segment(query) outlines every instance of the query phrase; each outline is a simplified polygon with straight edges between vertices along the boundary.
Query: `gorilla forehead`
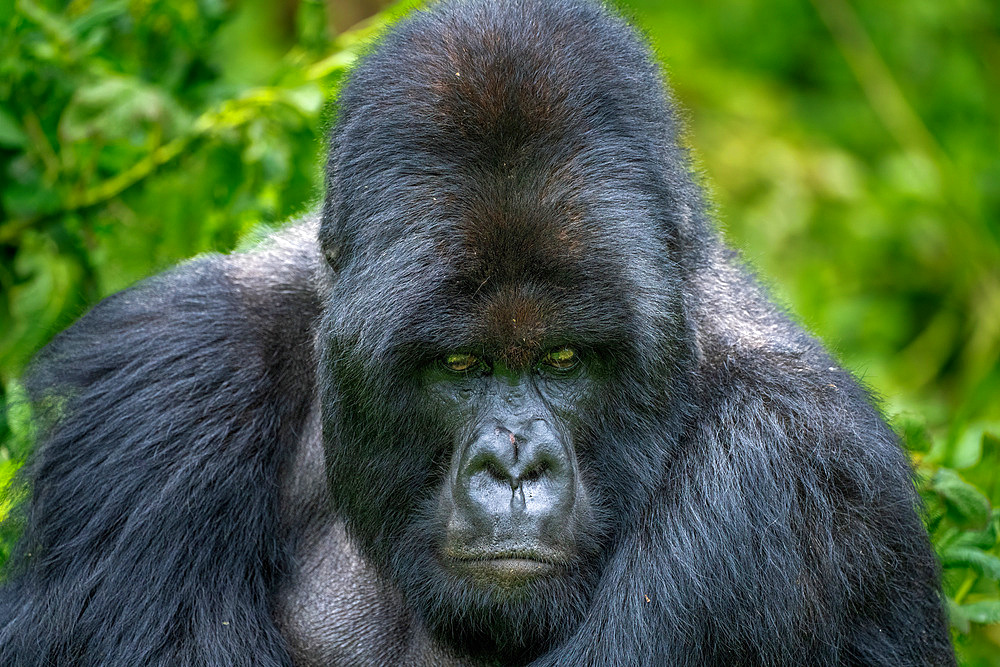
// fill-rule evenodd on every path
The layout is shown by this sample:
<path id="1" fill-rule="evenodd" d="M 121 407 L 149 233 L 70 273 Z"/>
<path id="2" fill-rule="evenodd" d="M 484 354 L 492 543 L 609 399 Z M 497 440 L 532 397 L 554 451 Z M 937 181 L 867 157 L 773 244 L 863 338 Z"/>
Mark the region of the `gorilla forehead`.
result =
<path id="1" fill-rule="evenodd" d="M 508 175 L 470 168 L 443 178 L 428 177 L 416 191 L 435 202 L 434 210 L 420 217 L 421 203 L 408 198 L 393 203 L 392 223 L 363 238 L 353 251 L 357 260 L 344 267 L 341 278 L 348 318 L 380 337 L 378 347 L 408 343 L 427 351 L 475 346 L 515 367 L 528 364 L 547 346 L 566 342 L 599 344 L 629 338 L 626 324 L 631 318 L 635 300 L 625 295 L 641 293 L 628 274 L 644 262 L 635 258 L 647 253 L 647 265 L 657 272 L 668 268 L 661 246 L 651 233 L 651 213 L 640 192 L 625 197 L 620 190 L 599 182 L 585 192 L 565 169 L 554 171 L 512 167 Z M 364 312 L 368 307 L 392 304 L 392 312 Z"/>
<path id="2" fill-rule="evenodd" d="M 543 248 L 559 242 L 548 238 L 514 240 L 502 232 L 508 221 L 493 220 L 477 233 L 495 237 L 495 245 L 474 246 L 465 231 L 458 231 L 449 243 L 427 243 L 414 236 L 397 241 L 411 250 L 407 262 L 396 262 L 401 253 L 389 250 L 379 270 L 366 270 L 364 276 L 357 272 L 340 283 L 337 297 L 340 327 L 365 355 L 379 356 L 399 347 L 419 350 L 424 355 L 459 349 L 479 350 L 515 368 L 534 362 L 541 351 L 556 344 L 603 345 L 628 338 L 629 323 L 634 317 L 617 269 L 600 272 L 599 267 L 613 264 L 611 257 L 605 263 L 594 253 L 575 261 L 572 257 L 542 261 Z"/>

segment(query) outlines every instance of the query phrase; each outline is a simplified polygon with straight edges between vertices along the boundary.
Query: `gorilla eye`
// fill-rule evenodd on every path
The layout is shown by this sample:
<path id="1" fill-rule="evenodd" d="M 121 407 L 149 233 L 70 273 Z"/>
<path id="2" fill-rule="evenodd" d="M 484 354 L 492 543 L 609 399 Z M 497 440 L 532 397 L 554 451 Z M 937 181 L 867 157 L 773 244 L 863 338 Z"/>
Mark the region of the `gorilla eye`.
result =
<path id="1" fill-rule="evenodd" d="M 577 354 L 572 348 L 566 347 L 562 347 L 548 352 L 542 362 L 556 370 L 566 371 L 575 367 L 579 361 Z"/>
<path id="2" fill-rule="evenodd" d="M 463 373 L 467 372 L 475 367 L 479 364 L 479 360 L 475 355 L 456 353 L 446 355 L 443 360 L 443 365 L 450 371 L 458 373 Z"/>

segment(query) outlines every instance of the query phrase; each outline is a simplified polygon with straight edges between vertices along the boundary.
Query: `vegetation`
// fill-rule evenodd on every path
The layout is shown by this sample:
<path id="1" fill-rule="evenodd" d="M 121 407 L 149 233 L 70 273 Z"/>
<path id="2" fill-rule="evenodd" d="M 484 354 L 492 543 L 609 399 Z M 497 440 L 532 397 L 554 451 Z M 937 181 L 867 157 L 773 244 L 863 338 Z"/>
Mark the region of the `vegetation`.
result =
<path id="1" fill-rule="evenodd" d="M 655 0 L 629 0 L 624 6 L 648 32 L 689 115 L 689 139 L 727 235 L 785 303 L 876 391 L 913 452 L 932 538 L 942 560 L 956 643 L 966 665 L 1000 665 L 1000 211 L 1000 172 L 996 112 L 1000 104 L 1000 6 L 988 0 L 889 0 L 877 4 L 851 0 L 720 0 L 710 3 L 662 3 Z M 9 480 L 31 445 L 29 415 L 18 380 L 33 352 L 102 297 L 200 251 L 231 250 L 260 231 L 317 205 L 327 113 L 339 82 L 363 40 L 414 2 L 396 6 L 371 23 L 332 37 L 321 0 L 276 3 L 260 0 L 0 0 L 0 404 L 0 488 Z M 2 559 L 16 526 L 7 525 L 0 548 Z M 0 516 L 12 500 L 0 494 Z"/>

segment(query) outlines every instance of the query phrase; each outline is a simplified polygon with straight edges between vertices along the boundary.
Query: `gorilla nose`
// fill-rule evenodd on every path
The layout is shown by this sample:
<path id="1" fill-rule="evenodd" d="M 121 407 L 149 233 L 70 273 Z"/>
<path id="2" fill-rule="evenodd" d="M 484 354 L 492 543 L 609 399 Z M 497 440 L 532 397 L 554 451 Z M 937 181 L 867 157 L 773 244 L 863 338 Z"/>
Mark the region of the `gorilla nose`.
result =
<path id="1" fill-rule="evenodd" d="M 574 474 L 565 449 L 560 443 L 557 433 L 540 419 L 517 431 L 499 426 L 474 438 L 465 452 L 457 475 L 454 502 L 458 511 L 465 514 L 466 521 L 488 528 L 494 540 L 537 538 L 546 530 L 548 524 L 566 519 L 573 502 Z"/>

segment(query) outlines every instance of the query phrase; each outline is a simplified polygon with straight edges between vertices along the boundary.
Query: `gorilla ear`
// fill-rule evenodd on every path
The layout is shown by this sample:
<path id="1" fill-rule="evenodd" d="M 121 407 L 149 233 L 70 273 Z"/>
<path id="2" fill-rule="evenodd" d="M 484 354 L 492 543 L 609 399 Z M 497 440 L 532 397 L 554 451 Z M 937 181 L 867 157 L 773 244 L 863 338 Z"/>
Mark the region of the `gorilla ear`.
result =
<path id="1" fill-rule="evenodd" d="M 326 247 L 324 245 L 323 255 L 326 261 L 335 272 L 339 271 L 341 256 L 341 247 L 337 245 Z"/>
<path id="2" fill-rule="evenodd" d="M 335 229 L 333 225 L 323 221 L 321 224 L 318 238 L 322 253 L 327 263 L 334 272 L 339 272 L 344 264 L 346 258 L 344 234 Z"/>

